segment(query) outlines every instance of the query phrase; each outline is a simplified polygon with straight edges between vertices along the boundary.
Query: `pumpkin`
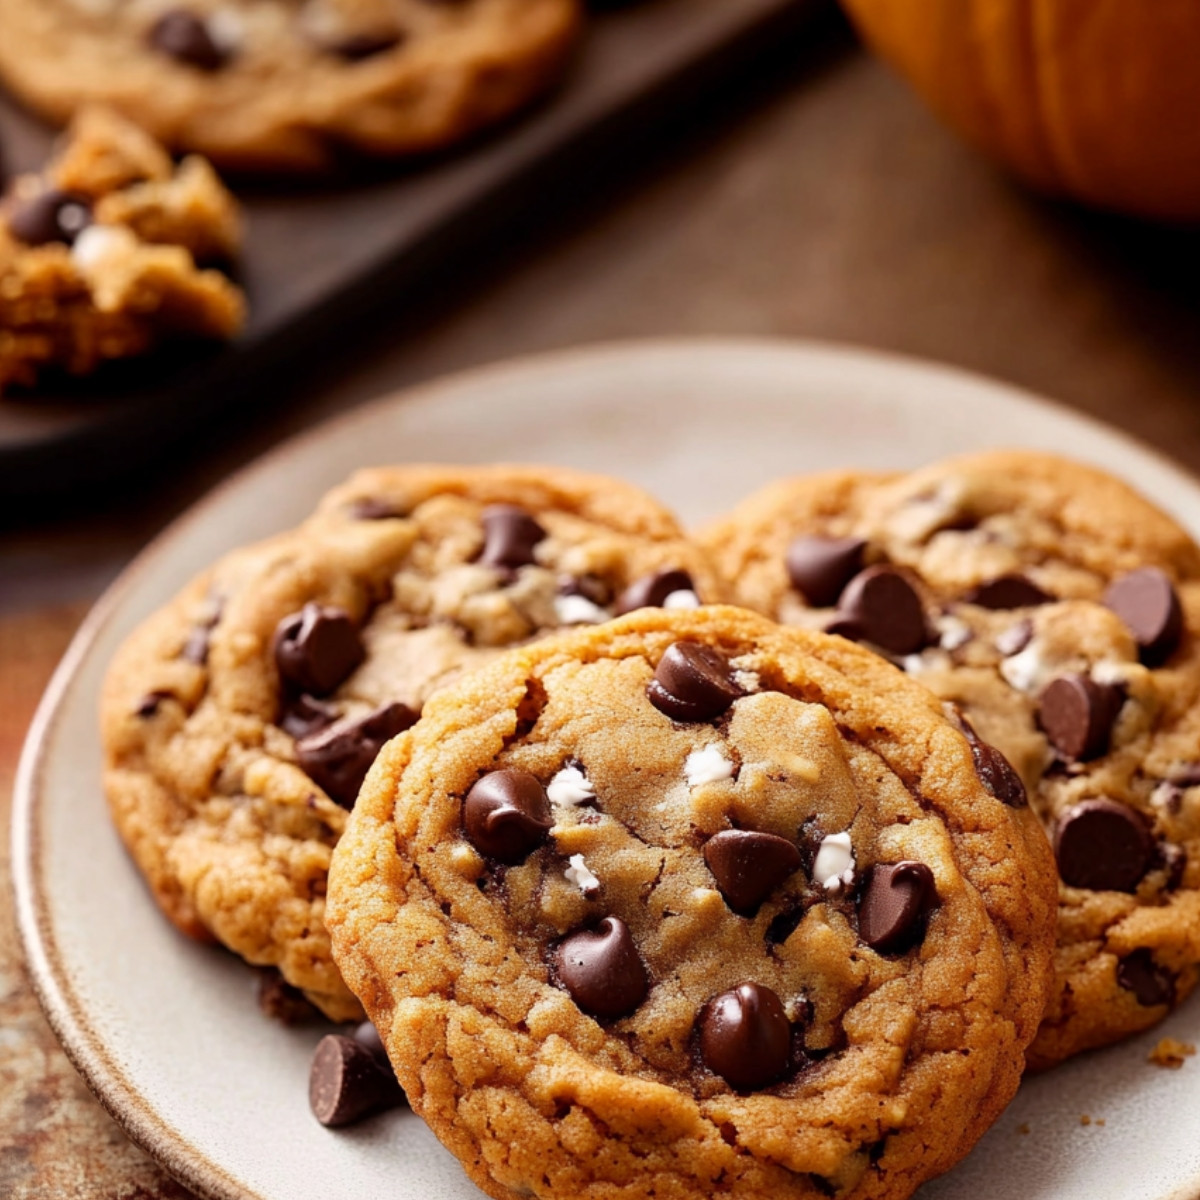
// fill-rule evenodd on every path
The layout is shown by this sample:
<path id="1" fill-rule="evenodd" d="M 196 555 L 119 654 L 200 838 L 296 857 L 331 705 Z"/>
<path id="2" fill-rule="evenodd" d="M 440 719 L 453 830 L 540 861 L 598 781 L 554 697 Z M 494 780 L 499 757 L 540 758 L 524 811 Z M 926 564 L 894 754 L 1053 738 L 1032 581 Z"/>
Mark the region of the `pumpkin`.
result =
<path id="1" fill-rule="evenodd" d="M 1166 219 L 1200 221 L 1200 0 L 843 0 L 866 40 L 907 78 L 937 114 L 966 137 L 1043 190 L 1071 195 L 1099 206 Z"/>

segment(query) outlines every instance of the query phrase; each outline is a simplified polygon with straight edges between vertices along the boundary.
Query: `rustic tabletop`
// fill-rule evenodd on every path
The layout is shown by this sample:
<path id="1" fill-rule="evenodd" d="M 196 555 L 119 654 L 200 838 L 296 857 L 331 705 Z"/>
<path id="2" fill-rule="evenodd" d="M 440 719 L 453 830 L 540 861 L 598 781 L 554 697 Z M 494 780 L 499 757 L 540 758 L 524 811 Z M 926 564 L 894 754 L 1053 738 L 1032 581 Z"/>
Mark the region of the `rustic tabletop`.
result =
<path id="1" fill-rule="evenodd" d="M 88 604 L 152 534 L 219 478 L 282 437 L 381 392 L 479 362 L 595 340 L 674 334 L 761 334 L 827 338 L 936 358 L 1035 389 L 1124 428 L 1200 472 L 1199 234 L 1134 225 L 1030 197 L 945 133 L 890 74 L 862 54 L 837 23 L 824 27 L 802 53 L 787 49 L 749 81 L 690 114 L 651 160 L 635 162 L 623 178 L 593 185 L 574 210 L 529 229 L 447 284 L 398 329 L 382 321 L 347 348 L 290 405 L 119 496 L 90 496 L 81 513 L 16 512 L 0 518 L 0 1007 L 0 1195 L 18 1200 L 171 1200 L 188 1195 L 124 1137 L 79 1081 L 49 1032 L 23 974 L 11 913 L 7 829 L 12 780 L 22 738 L 41 690 Z"/>

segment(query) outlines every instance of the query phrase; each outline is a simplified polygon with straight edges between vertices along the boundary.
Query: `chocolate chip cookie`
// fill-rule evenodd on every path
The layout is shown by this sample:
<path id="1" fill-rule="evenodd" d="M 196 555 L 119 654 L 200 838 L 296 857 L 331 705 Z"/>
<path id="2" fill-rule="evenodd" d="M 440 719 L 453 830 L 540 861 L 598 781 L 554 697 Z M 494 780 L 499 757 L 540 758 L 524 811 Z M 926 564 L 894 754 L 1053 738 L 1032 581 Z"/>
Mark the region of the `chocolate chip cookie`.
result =
<path id="1" fill-rule="evenodd" d="M 478 1185 L 496 1198 L 590 1196 L 902 1197 L 961 1157 L 1012 1096 L 1048 994 L 1056 888 L 1051 853 L 1016 777 L 1000 780 L 931 694 L 873 655 L 843 640 L 779 626 L 744 610 L 715 606 L 693 611 L 654 610 L 515 650 L 429 701 L 419 724 L 386 746 L 369 776 L 333 862 L 327 917 L 337 962 L 378 1028 L 409 1100 Z"/>
<path id="2" fill-rule="evenodd" d="M 82 376 L 107 361 L 143 354 L 164 341 L 182 339 L 228 340 L 240 332 L 245 316 L 244 294 L 224 273 L 205 264 L 228 263 L 237 255 L 241 233 L 237 204 L 206 161 L 193 155 L 176 166 L 164 149 L 134 125 L 104 108 L 82 110 L 44 172 L 17 177 L 0 200 L 0 392 L 12 385 L 34 385 L 43 371 L 52 367 Z"/>
<path id="3" fill-rule="evenodd" d="M 642 491 L 615 480 L 550 467 L 406 467 L 365 470 L 324 498 L 316 514 L 298 529 L 227 556 L 133 634 L 110 668 L 102 708 L 107 792 L 116 824 L 163 910 L 186 933 L 220 942 L 254 964 L 275 967 L 333 1019 L 355 1019 L 361 1012 L 333 967 L 323 917 L 329 859 L 373 756 L 388 739 L 411 725 L 432 692 L 508 647 L 566 626 L 600 622 L 619 611 L 648 605 L 693 606 L 722 595 L 702 555 L 683 538 L 674 519 Z"/>
<path id="4" fill-rule="evenodd" d="M 174 150 L 202 153 L 223 166 L 261 170 L 310 170 L 330 166 L 347 147 L 369 155 L 403 155 L 436 150 L 511 115 L 556 79 L 573 45 L 580 18 L 578 0 L 188 0 L 180 5 L 166 0 L 5 0 L 0 6 L 0 76 L 13 92 L 52 120 L 65 121 L 83 104 L 99 100 L 125 113 Z"/>
<path id="5" fill-rule="evenodd" d="M 772 485 L 706 531 L 702 539 L 730 581 L 739 602 L 789 623 L 822 627 L 876 647 L 963 714 L 965 723 L 1001 750 L 1020 774 L 1055 846 L 1061 877 L 1056 991 L 1028 1060 L 1038 1068 L 1150 1026 L 1194 988 L 1200 953 L 1200 551 L 1181 527 L 1122 483 L 1082 464 L 1030 452 L 1003 452 L 956 459 L 905 475 L 835 474 Z"/>

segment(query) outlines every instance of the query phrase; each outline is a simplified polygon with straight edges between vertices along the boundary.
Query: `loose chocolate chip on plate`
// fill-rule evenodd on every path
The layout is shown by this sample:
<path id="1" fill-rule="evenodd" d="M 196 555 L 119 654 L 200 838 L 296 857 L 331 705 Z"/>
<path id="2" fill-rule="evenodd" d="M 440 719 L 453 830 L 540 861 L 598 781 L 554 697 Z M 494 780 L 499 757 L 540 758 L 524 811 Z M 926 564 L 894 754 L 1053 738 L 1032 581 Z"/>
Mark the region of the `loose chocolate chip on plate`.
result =
<path id="1" fill-rule="evenodd" d="M 555 951 L 554 964 L 557 977 L 580 1009 L 594 1016 L 616 1018 L 632 1012 L 644 999 L 648 989 L 646 973 L 628 928 L 618 917 L 607 917 L 593 930 L 585 930 L 569 935 Z"/>
<path id="2" fill-rule="evenodd" d="M 913 861 L 903 861 L 896 864 L 876 864 L 869 872 L 858 912 L 860 936 L 867 945 L 884 955 L 909 949 L 923 937 L 925 918 L 937 901 L 933 872 L 926 864 Z"/>
<path id="3" fill-rule="evenodd" d="M 965 598 L 968 603 L 993 610 L 1008 610 L 1043 605 L 1052 601 L 1053 597 L 1024 576 L 1016 573 L 996 578 L 978 586 L 968 593 Z"/>
<path id="4" fill-rule="evenodd" d="M 328 46 L 329 50 L 348 61 L 355 62 L 370 58 L 399 46 L 405 39 L 404 35 L 397 31 L 366 31 L 350 35 Z"/>
<path id="5" fill-rule="evenodd" d="M 802 593 L 809 604 L 815 607 L 833 607 L 849 581 L 862 571 L 867 541 L 861 538 L 840 538 L 813 536 L 805 536 L 795 540 L 786 551 L 785 564 L 790 581 Z"/>
<path id="6" fill-rule="evenodd" d="M 366 774 L 386 742 L 415 723 L 419 715 L 402 703 L 390 703 L 356 721 L 338 724 L 297 740 L 295 749 L 298 762 L 308 775 L 337 803 L 348 810 L 353 807 Z"/>
<path id="7" fill-rule="evenodd" d="M 389 1069 L 384 1069 L 372 1051 L 351 1037 L 330 1033 L 319 1042 L 313 1057 L 310 1072 L 309 1095 L 311 1109 L 319 1122 L 326 1127 L 341 1127 L 404 1104 L 404 1093 Z"/>
<path id="8" fill-rule="evenodd" d="M 228 61 L 228 54 L 215 40 L 205 20 L 186 8 L 167 10 L 152 26 L 147 36 L 148 45 L 181 63 L 206 71 L 216 71 Z"/>
<path id="9" fill-rule="evenodd" d="M 303 693 L 297 696 L 289 698 L 279 721 L 280 727 L 294 739 L 299 740 L 323 730 L 336 722 L 340 715 L 338 707 Z"/>
<path id="10" fill-rule="evenodd" d="M 662 607 L 668 596 L 676 592 L 686 591 L 695 592 L 695 585 L 689 573 L 681 569 L 667 569 L 637 579 L 625 589 L 617 601 L 616 610 L 617 616 L 644 608 Z"/>
<path id="11" fill-rule="evenodd" d="M 25 200 L 9 213 L 8 220 L 9 230 L 13 237 L 29 246 L 39 246 L 51 243 L 73 244 L 80 233 L 92 223 L 92 207 L 88 197 L 56 189 L 47 189 Z"/>
<path id="12" fill-rule="evenodd" d="M 465 798 L 463 820 L 467 838 L 481 854 L 509 865 L 518 864 L 545 841 L 553 823 L 549 800 L 542 784 L 529 772 L 512 767 L 485 774 L 472 787 Z"/>
<path id="13" fill-rule="evenodd" d="M 1139 1004 L 1146 1007 L 1172 1003 L 1175 996 L 1175 977 L 1171 972 L 1155 961 L 1150 950 L 1142 948 L 1119 960 L 1117 968 L 1117 982 L 1123 989 L 1133 992 Z"/>
<path id="14" fill-rule="evenodd" d="M 518 506 L 506 504 L 495 504 L 485 508 L 482 517 L 485 539 L 484 547 L 479 560 L 483 565 L 502 568 L 515 569 L 535 562 L 534 547 L 546 537 L 545 529 L 527 512 Z"/>
<path id="15" fill-rule="evenodd" d="M 737 1091 L 752 1091 L 767 1087 L 785 1074 L 791 1062 L 791 1027 L 779 997 L 770 989 L 754 983 L 745 983 L 710 1000 L 701 1014 L 699 1043 L 701 1058 L 706 1066 Z"/>
<path id="16" fill-rule="evenodd" d="M 1113 725 L 1125 699 L 1122 689 L 1114 685 L 1097 683 L 1086 675 L 1074 674 L 1054 679 L 1042 692 L 1039 701 L 1039 723 L 1053 746 L 1066 758 L 1077 761 L 1088 761 L 1108 752 Z"/>
<path id="17" fill-rule="evenodd" d="M 286 982 L 278 970 L 271 968 L 265 968 L 260 971 L 257 992 L 258 1006 L 264 1015 L 287 1026 L 295 1026 L 309 1023 L 320 1019 L 321 1015 L 318 1009 L 304 996 L 303 992 Z"/>
<path id="18" fill-rule="evenodd" d="M 1142 661 L 1149 666 L 1161 665 L 1177 647 L 1183 633 L 1184 623 L 1180 602 L 1169 577 L 1161 569 L 1150 567 L 1136 570 L 1114 581 L 1104 593 L 1103 603 L 1120 618 L 1133 635 L 1140 648 Z"/>
<path id="19" fill-rule="evenodd" d="M 729 662 L 718 650 L 700 643 L 681 641 L 672 644 L 664 654 L 647 689 L 648 698 L 655 708 L 674 720 L 685 722 L 707 721 L 726 711 L 743 692 L 734 680 Z"/>
<path id="20" fill-rule="evenodd" d="M 929 642 L 929 631 L 920 596 L 905 576 L 891 566 L 877 565 L 866 569 L 854 577 L 842 592 L 836 617 L 827 630 L 855 640 L 866 640 L 894 654 L 903 655 L 919 652 Z"/>
<path id="21" fill-rule="evenodd" d="M 308 602 L 301 611 L 284 618 L 277 627 L 273 642 L 274 656 L 281 678 L 298 690 L 319 696 L 326 695 L 338 687 L 363 660 L 364 650 L 359 632 L 349 614 L 344 609 Z"/>
<path id="22" fill-rule="evenodd" d="M 712 836 L 704 846 L 704 858 L 730 908 L 743 915 L 751 915 L 779 884 L 800 867 L 802 859 L 798 848 L 787 839 L 768 833 L 737 830 L 727 830 Z"/>
<path id="23" fill-rule="evenodd" d="M 1065 885 L 1099 891 L 1134 892 L 1149 868 L 1154 857 L 1155 841 L 1145 821 L 1137 811 L 1108 799 L 1090 799 L 1078 803 L 1060 817 L 1055 831 L 1054 846 L 1060 875 Z"/>
<path id="24" fill-rule="evenodd" d="M 354 1030 L 353 1035 L 354 1040 L 367 1049 L 386 1070 L 391 1071 L 386 1049 L 376 1027 L 370 1020 L 361 1022 Z"/>
<path id="25" fill-rule="evenodd" d="M 977 775 L 986 790 L 996 799 L 1010 807 L 1017 808 L 1025 807 L 1028 802 L 1026 791 L 1020 777 L 1004 755 L 995 747 L 981 739 L 967 720 L 959 714 L 958 721 L 971 750 Z"/>

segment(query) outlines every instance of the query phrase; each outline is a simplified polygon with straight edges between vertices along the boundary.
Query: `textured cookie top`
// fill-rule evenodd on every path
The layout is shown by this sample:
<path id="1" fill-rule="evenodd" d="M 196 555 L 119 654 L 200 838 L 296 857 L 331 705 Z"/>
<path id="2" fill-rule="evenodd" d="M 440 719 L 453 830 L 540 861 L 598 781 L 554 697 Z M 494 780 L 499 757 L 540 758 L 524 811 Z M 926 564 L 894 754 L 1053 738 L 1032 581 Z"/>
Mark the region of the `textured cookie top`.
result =
<path id="1" fill-rule="evenodd" d="M 655 1194 L 721 1188 L 743 1195 L 901 1195 L 959 1158 L 1016 1089 L 1023 1048 L 1042 1014 L 1053 917 L 1053 867 L 1016 777 L 999 775 L 987 747 L 964 736 L 929 694 L 865 651 L 823 635 L 786 630 L 738 609 L 708 608 L 693 612 L 648 612 L 511 653 L 431 700 L 420 724 L 382 752 L 334 861 L 328 919 L 339 964 L 379 1028 L 412 1103 L 492 1195 Z"/>
<path id="2" fill-rule="evenodd" d="M 1200 740 L 1200 552 L 1184 530 L 1122 483 L 1097 471 L 1051 456 L 1011 451 L 951 460 L 905 476 L 842 473 L 777 484 L 753 497 L 701 537 L 734 586 L 738 601 L 785 621 L 827 628 L 875 646 L 942 698 L 954 702 L 1019 771 L 1057 849 L 1062 878 L 1058 992 L 1030 1058 L 1039 1066 L 1147 1026 L 1193 986 L 1200 955 Z"/>
<path id="3" fill-rule="evenodd" d="M 223 165 L 259 169 L 311 169 L 331 165 L 346 145 L 369 154 L 408 154 L 436 149 L 512 113 L 555 78 L 574 40 L 579 21 L 578 0 L 220 0 L 6 0 L 0 7 L 0 72 L 11 89 L 55 120 L 65 120 L 82 104 L 98 100 L 116 107 L 176 150 L 200 152 Z"/>
<path id="4" fill-rule="evenodd" d="M 349 1020 L 360 1011 L 332 966 L 322 919 L 328 858 L 378 747 L 412 722 L 432 691 L 512 644 L 576 623 L 600 621 L 623 604 L 693 604 L 720 594 L 702 555 L 683 539 L 672 517 L 643 492 L 619 481 L 550 468 L 412 467 L 363 471 L 327 497 L 316 514 L 299 529 L 227 556 L 136 632 L 116 657 L 107 679 L 102 712 L 107 763 L 106 784 L 116 822 L 169 917 L 194 936 L 213 936 L 252 962 L 273 965 L 333 1017 Z"/>

